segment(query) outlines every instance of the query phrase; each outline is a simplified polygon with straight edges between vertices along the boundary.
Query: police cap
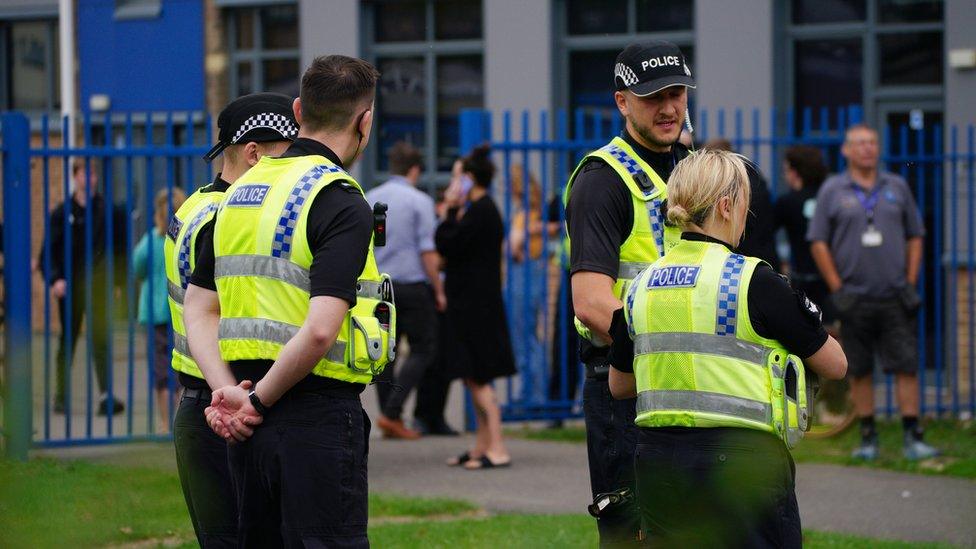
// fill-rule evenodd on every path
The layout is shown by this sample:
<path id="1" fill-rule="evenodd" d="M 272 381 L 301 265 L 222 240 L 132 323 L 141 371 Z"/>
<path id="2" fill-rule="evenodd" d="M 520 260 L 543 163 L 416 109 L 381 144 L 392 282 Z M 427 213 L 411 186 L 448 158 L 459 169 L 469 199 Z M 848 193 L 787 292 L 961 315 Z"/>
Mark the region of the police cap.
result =
<path id="1" fill-rule="evenodd" d="M 227 105 L 220 113 L 217 120 L 218 131 L 218 141 L 204 157 L 207 162 L 213 161 L 226 147 L 239 143 L 279 141 L 286 140 L 292 141 L 297 137 L 298 124 L 294 116 L 292 106 L 293 100 L 286 95 L 275 93 L 255 93 L 240 97 Z"/>
<path id="2" fill-rule="evenodd" d="M 614 88 L 619 91 L 628 90 L 638 96 L 648 96 L 668 87 L 681 85 L 690 88 L 695 88 L 696 84 L 684 55 L 675 44 L 662 40 L 647 40 L 630 44 L 617 56 L 614 72 Z"/>

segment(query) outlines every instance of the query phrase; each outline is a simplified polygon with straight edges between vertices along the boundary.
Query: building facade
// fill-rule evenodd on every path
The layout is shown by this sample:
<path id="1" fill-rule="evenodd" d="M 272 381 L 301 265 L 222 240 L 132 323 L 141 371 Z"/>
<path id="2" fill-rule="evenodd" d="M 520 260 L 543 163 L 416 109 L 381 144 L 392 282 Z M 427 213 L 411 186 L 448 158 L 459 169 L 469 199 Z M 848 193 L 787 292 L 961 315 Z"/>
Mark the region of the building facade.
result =
<path id="1" fill-rule="evenodd" d="M 812 124 L 818 127 L 820 107 L 862 106 L 865 120 L 878 127 L 905 125 L 914 109 L 922 111 L 922 124 L 967 124 L 976 120 L 976 69 L 949 67 L 950 51 L 976 49 L 976 4 L 969 0 L 518 0 L 75 0 L 79 109 L 88 111 L 93 94 L 107 97 L 113 111 L 215 111 L 231 97 L 260 90 L 297 94 L 300 71 L 316 56 L 325 53 L 357 54 L 374 62 L 382 73 L 377 109 L 378 131 L 361 173 L 367 185 L 380 179 L 387 168 L 382 150 L 404 138 L 425 149 L 429 175 L 442 180 L 458 150 L 458 113 L 469 106 L 517 112 L 561 109 L 613 112 L 610 75 L 616 51 L 637 38 L 664 38 L 683 47 L 700 85 L 693 95 L 694 110 L 760 109 L 762 128 L 769 127 L 769 111 L 813 107 Z M 0 105 L 8 110 L 57 111 L 60 107 L 56 0 L 0 0 Z"/>

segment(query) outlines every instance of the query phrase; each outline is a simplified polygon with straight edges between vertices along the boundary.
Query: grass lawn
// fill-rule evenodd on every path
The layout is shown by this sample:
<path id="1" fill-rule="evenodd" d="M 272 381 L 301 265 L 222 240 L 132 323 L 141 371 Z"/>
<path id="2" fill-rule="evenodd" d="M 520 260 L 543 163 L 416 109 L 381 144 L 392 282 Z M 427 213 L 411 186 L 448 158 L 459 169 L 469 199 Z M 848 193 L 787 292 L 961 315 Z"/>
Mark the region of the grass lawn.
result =
<path id="1" fill-rule="evenodd" d="M 817 440 L 805 439 L 792 451 L 796 462 L 815 462 L 866 466 L 917 473 L 937 474 L 976 479 L 976 424 L 965 425 L 959 422 L 944 420 L 926 422 L 926 440 L 943 451 L 944 457 L 918 462 L 911 462 L 901 458 L 902 434 L 900 422 L 878 422 L 881 451 L 879 459 L 871 463 L 863 463 L 850 458 L 851 450 L 859 443 L 859 435 L 856 426 L 834 438 Z M 559 429 L 516 429 L 507 431 L 512 435 L 534 440 L 580 443 L 585 443 L 585 430 L 582 426 Z"/>
<path id="2" fill-rule="evenodd" d="M 0 462 L 0 548 L 32 547 L 163 546 L 195 547 L 195 541 L 175 472 L 152 467 L 97 464 L 81 461 L 58 461 L 50 459 L 38 459 L 25 463 Z M 471 504 L 463 501 L 374 494 L 370 496 L 370 538 L 373 546 L 383 548 L 408 548 L 553 547 L 596 547 L 598 538 L 592 519 L 581 515 L 487 515 Z M 814 548 L 907 547 L 944 548 L 948 545 L 891 542 L 830 533 L 806 532 L 805 546 Z"/>

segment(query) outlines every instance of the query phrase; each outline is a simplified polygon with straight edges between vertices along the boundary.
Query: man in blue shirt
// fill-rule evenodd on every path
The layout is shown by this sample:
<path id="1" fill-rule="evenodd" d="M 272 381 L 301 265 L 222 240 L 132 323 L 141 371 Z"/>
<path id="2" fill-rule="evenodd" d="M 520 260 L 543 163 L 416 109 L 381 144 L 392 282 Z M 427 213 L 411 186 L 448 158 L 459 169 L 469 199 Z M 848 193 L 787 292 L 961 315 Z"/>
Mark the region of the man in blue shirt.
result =
<path id="1" fill-rule="evenodd" d="M 387 438 L 417 439 L 421 433 L 405 427 L 401 418 L 403 404 L 410 391 L 418 384 L 427 369 L 437 357 L 437 311 L 445 311 L 446 299 L 439 273 L 440 259 L 433 240 L 436 218 L 433 199 L 415 187 L 423 170 L 422 154 L 418 149 L 405 142 L 398 142 L 389 151 L 390 180 L 369 191 L 366 196 L 371 204 L 382 202 L 390 205 L 387 216 L 387 244 L 376 248 L 374 252 L 379 269 L 392 277 L 397 310 L 397 335 L 405 334 L 411 351 L 394 378 L 392 366 L 386 369 L 377 386 L 381 409 L 377 425 Z M 391 383 L 400 386 L 394 391 Z"/>

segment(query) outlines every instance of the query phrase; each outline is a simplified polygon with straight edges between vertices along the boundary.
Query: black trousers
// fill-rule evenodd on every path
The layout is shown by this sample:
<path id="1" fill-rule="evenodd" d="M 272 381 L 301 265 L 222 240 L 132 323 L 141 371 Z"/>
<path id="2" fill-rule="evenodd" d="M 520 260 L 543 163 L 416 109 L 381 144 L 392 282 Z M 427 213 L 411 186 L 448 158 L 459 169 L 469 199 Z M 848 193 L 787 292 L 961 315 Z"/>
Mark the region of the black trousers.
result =
<path id="1" fill-rule="evenodd" d="M 66 364 L 66 360 L 72 361 L 82 322 L 87 314 L 85 289 L 86 283 L 83 279 L 77 278 L 73 282 L 72 293 L 57 301 L 59 319 L 63 328 L 56 357 L 56 388 L 55 399 L 62 402 L 65 397 L 66 379 L 69 374 L 71 364 Z M 92 318 L 88 319 L 87 328 L 91 334 L 93 365 L 99 390 L 103 392 L 107 391 L 110 358 L 108 349 L 109 325 L 109 312 L 106 305 L 104 289 L 99 289 L 100 284 L 93 282 L 92 309 Z M 70 322 L 69 324 L 68 313 L 70 307 Z"/>
<path id="2" fill-rule="evenodd" d="M 424 421 L 429 425 L 438 425 L 444 422 L 444 412 L 452 379 L 447 370 L 449 357 L 438 347 L 435 361 L 426 370 L 417 389 L 417 398 L 414 416 Z M 443 325 L 446 321 L 444 314 L 436 314 L 439 341 L 444 341 Z"/>
<path id="3" fill-rule="evenodd" d="M 662 429 L 639 429 L 635 462 L 639 503 L 648 547 L 799 548 L 802 544 L 802 531 L 794 487 L 795 470 L 792 460 L 784 444 L 774 436 L 755 430 L 735 428 L 666 428 Z"/>
<path id="4" fill-rule="evenodd" d="M 353 548 L 368 547 L 367 528 L 367 468 L 369 421 L 357 396 L 324 392 L 289 392 L 274 405 L 250 439 L 242 443 L 230 445 L 231 466 L 238 490 L 239 512 L 239 543 L 241 547 L 310 547 Z"/>
<path id="5" fill-rule="evenodd" d="M 636 399 L 616 400 L 611 396 L 608 380 L 588 377 L 584 382 L 583 399 L 591 489 L 594 496 L 628 487 L 633 495 L 636 491 L 634 472 L 634 454 L 638 428 L 634 424 L 636 409 Z M 635 503 L 632 499 L 630 504 L 623 505 L 603 514 L 598 520 L 601 547 L 611 547 L 636 543 L 640 527 L 640 515 Z"/>
<path id="6" fill-rule="evenodd" d="M 183 396 L 175 415 L 173 429 L 177 463 L 182 488 L 199 546 L 204 547 L 237 547 L 237 501 L 228 461 L 228 447 L 224 440 L 213 432 L 206 423 L 204 410 L 210 403 L 210 392 L 206 391 L 198 397 Z"/>
<path id="7" fill-rule="evenodd" d="M 425 283 L 404 284 L 393 282 L 397 313 L 397 338 L 404 334 L 410 346 L 410 353 L 407 359 L 400 364 L 395 375 L 391 364 L 377 379 L 377 390 L 382 413 L 386 418 L 399 419 L 402 413 L 404 402 L 409 394 L 420 382 L 437 357 L 438 329 L 437 316 L 432 288 Z M 400 386 L 395 390 L 392 384 Z"/>

